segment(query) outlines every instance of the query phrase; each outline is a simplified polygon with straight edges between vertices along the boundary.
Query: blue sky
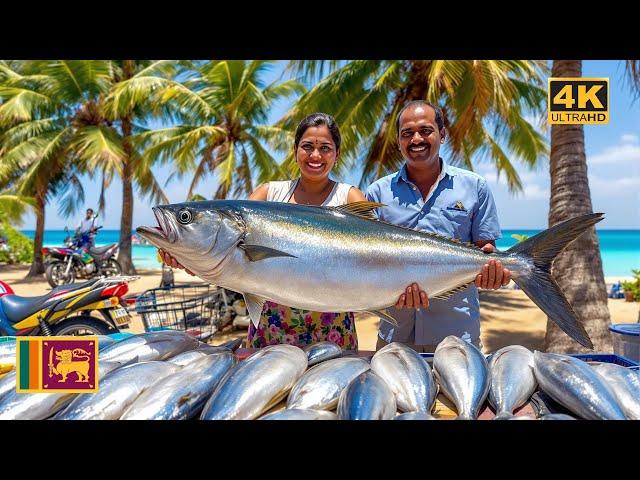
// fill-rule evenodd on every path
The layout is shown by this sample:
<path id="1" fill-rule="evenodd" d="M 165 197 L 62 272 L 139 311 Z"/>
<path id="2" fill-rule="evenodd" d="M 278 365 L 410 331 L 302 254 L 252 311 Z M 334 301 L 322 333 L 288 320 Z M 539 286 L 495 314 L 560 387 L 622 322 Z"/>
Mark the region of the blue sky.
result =
<path id="1" fill-rule="evenodd" d="M 608 125 L 588 125 L 584 128 L 590 186 L 594 211 L 606 212 L 606 219 L 599 224 L 599 228 L 640 228 L 640 100 L 634 101 L 628 85 L 624 79 L 624 67 L 621 61 L 583 61 L 583 77 L 608 77 L 610 81 L 610 120 Z M 534 172 L 523 166 L 518 169 L 525 187 L 524 192 L 516 196 L 509 193 L 503 178 L 497 179 L 493 168 L 489 163 L 474 164 L 474 169 L 486 178 L 494 195 L 502 228 L 546 228 L 549 202 L 549 178 L 548 161 L 544 161 Z M 120 182 L 114 180 L 106 195 L 107 203 L 105 214 L 100 223 L 107 229 L 119 229 L 122 189 Z M 60 217 L 57 212 L 58 206 L 55 202 L 47 206 L 45 229 L 60 229 L 77 224 L 80 214 L 68 219 Z M 135 193 L 135 201 L 133 225 L 154 224 L 150 201 Z M 191 180 L 188 176 L 180 180 L 174 179 L 165 187 L 165 192 L 172 203 L 184 201 Z M 99 193 L 99 179 L 86 176 L 84 180 L 87 207 L 97 207 Z M 214 178 L 208 178 L 195 191 L 210 198 L 217 187 Z M 275 105 L 272 111 L 270 121 L 278 119 L 287 110 L 289 102 L 285 101 Z M 170 173 L 170 166 L 154 168 L 157 177 L 163 186 Z M 266 77 L 267 82 L 282 75 L 285 62 L 281 62 Z M 357 185 L 360 177 L 360 171 L 353 171 L 341 180 Z M 24 217 L 23 229 L 35 229 L 35 219 L 32 213 Z M 446 160 L 446 148 L 443 152 Z"/>

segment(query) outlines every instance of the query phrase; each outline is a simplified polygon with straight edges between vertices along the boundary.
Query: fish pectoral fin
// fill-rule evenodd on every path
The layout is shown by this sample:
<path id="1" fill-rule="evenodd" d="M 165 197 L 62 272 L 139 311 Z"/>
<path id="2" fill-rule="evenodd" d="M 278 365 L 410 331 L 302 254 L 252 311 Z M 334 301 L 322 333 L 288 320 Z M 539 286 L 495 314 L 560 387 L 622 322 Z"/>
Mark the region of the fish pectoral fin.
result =
<path id="1" fill-rule="evenodd" d="M 395 326 L 399 326 L 398 321 L 392 316 L 389 313 L 386 309 L 382 309 L 384 310 L 369 310 L 366 312 L 376 315 L 389 322 Z"/>
<path id="2" fill-rule="evenodd" d="M 249 294 L 245 293 L 244 296 L 247 308 L 251 321 L 256 329 L 259 324 L 260 319 L 264 304 L 266 299 L 253 294 Z"/>
<path id="3" fill-rule="evenodd" d="M 466 284 L 456 287 L 453 289 L 446 292 L 441 293 L 437 295 L 428 298 L 431 298 L 443 300 L 448 300 L 453 294 L 458 293 L 466 289 L 472 282 L 468 283 L 470 284 Z"/>
<path id="4" fill-rule="evenodd" d="M 346 213 L 365 218 L 374 220 L 378 220 L 374 213 L 374 209 L 386 206 L 386 204 L 376 202 L 364 201 L 360 201 L 338 206 L 331 207 L 334 211 L 342 213 Z"/>
<path id="5" fill-rule="evenodd" d="M 242 243 L 237 246 L 243 250 L 250 261 L 256 261 L 263 260 L 267 258 L 276 257 L 292 257 L 297 258 L 296 256 L 288 253 L 267 247 L 259 245 L 254 245 Z"/>

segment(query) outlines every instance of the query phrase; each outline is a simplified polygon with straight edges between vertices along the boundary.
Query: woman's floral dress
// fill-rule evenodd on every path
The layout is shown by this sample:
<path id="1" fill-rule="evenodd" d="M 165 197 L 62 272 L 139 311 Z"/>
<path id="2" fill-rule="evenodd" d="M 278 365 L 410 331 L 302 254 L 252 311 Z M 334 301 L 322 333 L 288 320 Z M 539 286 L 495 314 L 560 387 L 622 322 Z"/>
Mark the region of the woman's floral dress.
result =
<path id="1" fill-rule="evenodd" d="M 309 344 L 324 341 L 329 341 L 335 343 L 345 350 L 357 350 L 357 338 L 355 329 L 354 314 L 350 312 L 339 313 L 317 312 L 297 309 L 267 301 L 264 306 L 259 324 L 257 328 L 251 323 L 249 327 L 247 345 L 251 348 L 261 348 L 269 345 L 286 343 L 302 347 Z"/>

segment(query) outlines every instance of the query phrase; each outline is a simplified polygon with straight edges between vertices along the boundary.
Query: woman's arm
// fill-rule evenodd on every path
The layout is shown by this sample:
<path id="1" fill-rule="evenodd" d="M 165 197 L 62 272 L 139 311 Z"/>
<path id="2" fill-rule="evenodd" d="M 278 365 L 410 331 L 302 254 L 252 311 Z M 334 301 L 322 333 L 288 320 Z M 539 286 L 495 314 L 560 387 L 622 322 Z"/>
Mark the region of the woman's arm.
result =
<path id="1" fill-rule="evenodd" d="M 353 187 L 349 190 L 347 198 L 347 203 L 352 203 L 362 201 L 367 201 L 367 199 L 363 193 L 364 192 L 360 191 L 357 187 Z"/>
<path id="2" fill-rule="evenodd" d="M 260 186 L 253 192 L 251 194 L 248 198 L 249 200 L 266 201 L 269 188 L 268 182 Z"/>

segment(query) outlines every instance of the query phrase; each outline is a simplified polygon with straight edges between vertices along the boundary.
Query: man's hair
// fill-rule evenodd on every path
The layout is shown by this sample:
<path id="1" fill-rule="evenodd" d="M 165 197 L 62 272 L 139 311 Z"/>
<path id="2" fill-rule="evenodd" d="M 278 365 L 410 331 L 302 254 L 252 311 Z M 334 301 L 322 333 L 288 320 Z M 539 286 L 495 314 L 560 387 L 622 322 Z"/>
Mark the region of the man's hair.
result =
<path id="1" fill-rule="evenodd" d="M 88 212 L 94 213 L 93 209 L 89 208 L 86 210 L 86 213 L 90 213 Z"/>
<path id="2" fill-rule="evenodd" d="M 419 106 L 426 106 L 432 108 L 435 112 L 436 118 L 436 122 L 439 130 L 442 130 L 444 127 L 444 119 L 442 110 L 437 106 L 425 100 L 415 100 L 407 103 L 400 111 L 397 116 L 396 126 L 398 135 L 400 134 L 400 119 L 403 112 L 408 109 L 412 107 Z"/>

